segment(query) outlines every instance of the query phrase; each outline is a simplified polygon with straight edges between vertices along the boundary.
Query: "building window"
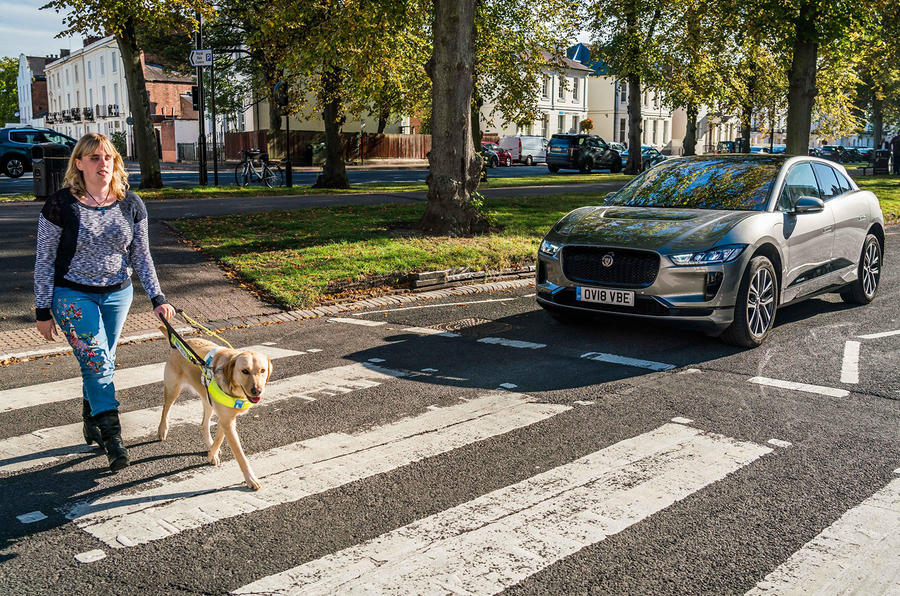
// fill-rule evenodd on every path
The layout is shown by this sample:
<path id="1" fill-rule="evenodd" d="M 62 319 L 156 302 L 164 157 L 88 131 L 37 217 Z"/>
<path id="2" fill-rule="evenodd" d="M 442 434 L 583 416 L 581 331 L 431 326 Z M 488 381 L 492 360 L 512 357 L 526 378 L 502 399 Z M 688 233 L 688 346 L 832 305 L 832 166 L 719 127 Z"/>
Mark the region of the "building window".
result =
<path id="1" fill-rule="evenodd" d="M 89 88 L 89 103 L 88 107 L 93 107 L 94 105 L 93 88 Z M 100 114 L 96 115 L 99 116 L 99 115 Z"/>
<path id="2" fill-rule="evenodd" d="M 114 83 L 113 88 L 114 100 L 114 104 L 118 105 L 119 102 L 118 85 L 117 83 Z"/>
<path id="3" fill-rule="evenodd" d="M 104 57 L 101 55 L 99 58 L 99 66 L 100 74 L 102 77 L 105 73 L 104 64 Z"/>
<path id="4" fill-rule="evenodd" d="M 67 68 L 65 72 L 66 76 L 66 85 L 68 86 L 70 83 L 70 78 L 69 71 Z"/>
<path id="5" fill-rule="evenodd" d="M 663 143 L 667 143 L 670 141 L 669 134 L 669 122 L 664 120 L 663 125 Z"/>
<path id="6" fill-rule="evenodd" d="M 621 120 L 620 118 L 620 137 L 619 142 L 625 143 L 626 139 L 626 119 L 622 118 Z"/>
<path id="7" fill-rule="evenodd" d="M 115 52 L 112 52 L 111 59 L 111 68 L 112 72 L 117 72 L 117 56 Z"/>
<path id="8" fill-rule="evenodd" d="M 657 146 L 658 142 L 658 127 L 659 121 L 657 120 L 653 120 L 652 133 L 652 144 Z"/>
<path id="9" fill-rule="evenodd" d="M 648 142 L 648 137 L 647 122 L 646 120 L 642 120 L 642 133 L 641 137 L 642 141 L 642 144 L 647 144 Z M 646 93 L 645 96 L 646 98 Z"/>
<path id="10" fill-rule="evenodd" d="M 572 118 L 572 127 L 571 131 L 576 133 L 579 132 L 579 119 L 578 115 L 573 115 Z"/>
<path id="11" fill-rule="evenodd" d="M 623 103 L 627 103 L 627 86 L 624 82 L 620 82 L 620 102 Z"/>
<path id="12" fill-rule="evenodd" d="M 101 90 L 101 102 L 103 105 L 107 105 L 106 91 L 106 87 L 102 85 Z"/>
<path id="13" fill-rule="evenodd" d="M 74 82 L 77 84 L 79 81 L 79 75 L 78 66 L 76 65 L 72 68 L 74 68 Z"/>
<path id="14" fill-rule="evenodd" d="M 542 97 L 549 99 L 550 95 L 550 77 L 546 75 L 543 76 L 542 91 Z"/>
<path id="15" fill-rule="evenodd" d="M 558 93 L 558 98 L 562 100 L 563 99 L 565 99 L 565 90 L 563 82 L 563 77 L 558 77 L 559 84 Z"/>
<path id="16" fill-rule="evenodd" d="M 87 66 L 86 64 L 87 72 L 87 79 L 90 80 L 92 79 L 92 70 L 91 61 L 87 61 Z"/>
<path id="17" fill-rule="evenodd" d="M 565 116 L 563 115 L 559 115 L 558 118 L 558 132 L 560 133 L 564 133 L 565 120 Z"/>
<path id="18" fill-rule="evenodd" d="M 579 83 L 579 82 L 578 78 L 574 77 L 573 78 L 573 89 L 572 93 L 573 97 L 573 101 L 578 101 Z"/>

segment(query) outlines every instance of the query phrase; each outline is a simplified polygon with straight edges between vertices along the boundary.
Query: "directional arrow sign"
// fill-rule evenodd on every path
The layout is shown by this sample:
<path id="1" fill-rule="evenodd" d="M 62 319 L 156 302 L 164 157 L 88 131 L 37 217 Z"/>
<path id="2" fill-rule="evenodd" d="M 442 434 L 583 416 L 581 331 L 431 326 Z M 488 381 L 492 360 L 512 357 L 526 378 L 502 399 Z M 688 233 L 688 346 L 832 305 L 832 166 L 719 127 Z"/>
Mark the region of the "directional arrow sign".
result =
<path id="1" fill-rule="evenodd" d="M 195 67 L 206 66 L 211 66 L 213 62 L 213 54 L 211 49 L 197 49 L 190 52 L 190 64 Z"/>

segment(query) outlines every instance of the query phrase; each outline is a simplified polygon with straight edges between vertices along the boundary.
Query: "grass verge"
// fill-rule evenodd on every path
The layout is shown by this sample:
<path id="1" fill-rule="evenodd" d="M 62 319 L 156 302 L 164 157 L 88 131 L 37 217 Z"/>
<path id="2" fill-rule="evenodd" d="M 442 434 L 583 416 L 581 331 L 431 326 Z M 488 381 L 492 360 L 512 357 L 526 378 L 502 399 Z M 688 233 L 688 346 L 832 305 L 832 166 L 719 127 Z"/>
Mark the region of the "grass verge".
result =
<path id="1" fill-rule="evenodd" d="M 316 189 L 309 186 L 303 186 L 267 188 L 263 186 L 244 187 L 228 186 L 191 186 L 172 188 L 135 190 L 145 200 L 157 200 L 195 198 L 214 198 L 252 196 L 290 196 L 343 194 L 410 192 L 427 190 L 427 185 L 423 182 L 396 182 L 394 183 L 369 183 L 354 185 L 349 189 Z M 567 173 L 514 177 L 490 177 L 504 172 L 495 168 L 489 171 L 489 179 L 479 185 L 479 189 L 494 188 L 507 188 L 524 186 L 593 183 L 630 180 L 632 176 L 621 174 L 589 174 Z M 34 197 L 33 193 L 21 193 L 12 195 L 0 195 L 0 202 L 33 201 Z"/>

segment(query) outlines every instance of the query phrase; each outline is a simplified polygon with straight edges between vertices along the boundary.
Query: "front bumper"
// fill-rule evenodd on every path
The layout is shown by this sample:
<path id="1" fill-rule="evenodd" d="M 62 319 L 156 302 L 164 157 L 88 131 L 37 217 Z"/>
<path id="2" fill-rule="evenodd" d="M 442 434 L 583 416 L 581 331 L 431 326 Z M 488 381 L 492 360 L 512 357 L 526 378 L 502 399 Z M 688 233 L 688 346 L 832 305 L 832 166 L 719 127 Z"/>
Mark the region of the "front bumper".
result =
<path id="1" fill-rule="evenodd" d="M 737 259 L 729 263 L 697 266 L 674 266 L 666 256 L 661 256 L 658 272 L 653 283 L 645 287 L 611 284 L 574 282 L 564 275 L 561 259 L 563 250 L 555 258 L 539 253 L 536 271 L 536 299 L 541 306 L 586 314 L 610 314 L 674 322 L 714 333 L 723 331 L 731 324 L 742 274 L 753 253 L 746 249 Z M 576 300 L 576 290 L 578 286 L 610 288 L 634 292 L 634 306 L 608 305 Z M 713 297 L 708 297 L 708 274 L 721 274 L 721 281 Z"/>

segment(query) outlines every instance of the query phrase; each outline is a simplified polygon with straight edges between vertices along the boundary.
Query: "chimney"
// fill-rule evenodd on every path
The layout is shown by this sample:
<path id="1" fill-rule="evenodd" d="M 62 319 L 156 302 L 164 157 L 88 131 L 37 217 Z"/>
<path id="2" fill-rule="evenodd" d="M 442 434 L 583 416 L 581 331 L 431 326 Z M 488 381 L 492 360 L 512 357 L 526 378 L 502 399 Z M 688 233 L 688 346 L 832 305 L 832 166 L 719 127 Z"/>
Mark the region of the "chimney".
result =
<path id="1" fill-rule="evenodd" d="M 64 58 L 69 56 L 70 55 L 70 51 L 69 49 L 61 48 L 60 51 L 60 58 Z"/>
<path id="2" fill-rule="evenodd" d="M 102 39 L 102 37 L 96 36 L 88 36 L 90 37 L 85 37 L 83 40 L 83 47 L 86 47 Z"/>

